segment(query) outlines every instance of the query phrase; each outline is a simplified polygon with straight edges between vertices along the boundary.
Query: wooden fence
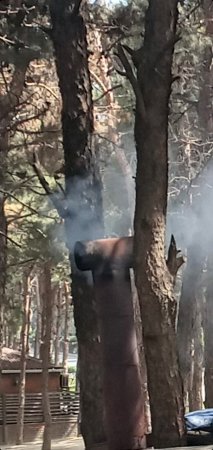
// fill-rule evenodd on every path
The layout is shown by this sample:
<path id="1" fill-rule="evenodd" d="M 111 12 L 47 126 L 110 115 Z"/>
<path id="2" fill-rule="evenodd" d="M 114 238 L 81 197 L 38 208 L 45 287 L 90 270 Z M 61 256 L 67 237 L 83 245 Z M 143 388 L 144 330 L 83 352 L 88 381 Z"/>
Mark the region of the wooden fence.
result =
<path id="1" fill-rule="evenodd" d="M 53 422 L 63 421 L 68 419 L 77 423 L 79 412 L 79 394 L 73 394 L 67 391 L 62 391 L 60 392 L 55 392 L 49 393 L 50 405 L 52 420 Z M 10 394 L 4 394 L 0 396 L 0 424 L 4 426 L 11 424 L 16 424 L 19 405 L 19 400 L 18 395 Z M 26 394 L 25 402 L 24 423 L 42 423 L 44 420 L 43 416 L 42 393 L 30 394 Z"/>

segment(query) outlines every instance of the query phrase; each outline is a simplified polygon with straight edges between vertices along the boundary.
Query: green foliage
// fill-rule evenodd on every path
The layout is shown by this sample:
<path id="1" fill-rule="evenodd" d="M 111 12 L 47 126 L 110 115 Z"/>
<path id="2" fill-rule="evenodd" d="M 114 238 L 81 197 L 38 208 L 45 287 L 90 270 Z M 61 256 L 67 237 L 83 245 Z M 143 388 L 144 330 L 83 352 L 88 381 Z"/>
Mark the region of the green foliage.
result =
<path id="1" fill-rule="evenodd" d="M 1 2 L 0 23 L 1 27 L 0 52 L 2 91 L 6 93 L 8 86 L 4 82 L 5 75 L 10 82 L 14 67 L 28 66 L 24 91 L 15 110 L 11 112 L 11 118 L 9 134 L 9 151 L 7 159 L 7 171 L 3 188 L 6 196 L 5 207 L 8 223 L 7 288 L 7 303 L 5 311 L 5 317 L 10 328 L 14 334 L 20 329 L 21 319 L 21 305 L 20 284 L 25 271 L 31 263 L 39 273 L 45 260 L 51 260 L 53 268 L 52 279 L 54 286 L 68 279 L 70 270 L 64 236 L 63 222 L 54 208 L 51 200 L 44 191 L 32 168 L 32 153 L 36 153 L 41 164 L 41 170 L 53 192 L 57 189 L 61 202 L 63 202 L 63 155 L 61 129 L 61 103 L 53 60 L 51 38 L 48 30 L 49 24 L 48 7 L 45 1 L 26 0 L 21 8 L 9 8 L 6 1 Z M 107 61 L 112 88 L 116 86 L 113 92 L 113 114 L 115 118 L 114 136 L 118 140 L 114 143 L 108 129 L 109 110 L 104 89 L 97 80 L 99 65 L 95 64 L 96 77 L 92 76 L 95 113 L 103 126 L 96 134 L 96 143 L 100 149 L 100 160 L 103 177 L 106 235 L 125 235 L 129 227 L 129 217 L 134 213 L 134 194 L 132 200 L 132 205 L 128 206 L 124 177 L 116 150 L 117 146 L 122 150 L 130 170 L 134 192 L 135 158 L 135 147 L 133 132 L 135 97 L 128 80 L 117 72 L 124 70 L 116 55 L 117 43 L 126 44 L 137 50 L 143 43 L 144 17 L 148 2 L 144 0 L 131 0 L 129 1 L 100 5 L 98 1 L 88 6 L 90 17 L 88 25 L 90 34 L 98 30 L 101 36 L 101 42 Z M 179 192 L 188 188 L 191 179 L 200 169 L 200 160 L 205 161 L 205 144 L 200 146 L 198 151 L 193 139 L 200 139 L 201 133 L 198 109 L 203 78 L 203 65 L 205 51 L 210 44 L 210 39 L 206 34 L 202 8 L 194 0 L 179 6 L 180 13 L 179 26 L 180 39 L 176 45 L 173 71 L 177 79 L 173 86 L 170 110 L 170 180 L 169 207 L 172 211 Z M 186 163 L 185 150 L 190 140 L 191 163 Z M 96 52 L 94 41 L 91 39 L 90 50 Z M 134 75 L 136 72 L 129 54 L 128 56 Z"/>
<path id="2" fill-rule="evenodd" d="M 9 6 L 7 1 L 1 1 L 0 21 L 1 29 L 0 52 L 0 62 L 6 64 L 14 64 L 17 66 L 21 66 L 34 59 L 44 57 L 49 57 L 52 52 L 51 44 L 47 34 L 43 31 L 44 27 L 48 25 L 48 21 L 46 5 L 46 1 L 27 2 L 23 2 L 22 6 L 18 7 L 14 4 Z"/>

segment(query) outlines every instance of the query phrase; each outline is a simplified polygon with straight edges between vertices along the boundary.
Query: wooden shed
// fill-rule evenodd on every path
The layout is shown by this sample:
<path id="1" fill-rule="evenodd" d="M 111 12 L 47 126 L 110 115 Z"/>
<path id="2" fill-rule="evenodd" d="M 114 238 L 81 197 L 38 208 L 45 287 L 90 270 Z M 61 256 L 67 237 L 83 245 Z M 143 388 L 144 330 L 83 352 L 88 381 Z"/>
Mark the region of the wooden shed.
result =
<path id="1" fill-rule="evenodd" d="M 20 360 L 21 354 L 19 351 L 10 349 L 4 347 L 2 355 L 0 359 L 0 443 L 14 445 L 16 441 L 16 427 L 19 404 L 19 398 Z M 63 368 L 49 365 L 49 393 L 50 409 L 52 420 L 52 439 L 62 439 L 66 436 L 76 436 L 78 429 L 79 399 L 79 395 L 76 393 L 69 392 L 68 386 L 63 386 Z M 42 392 L 43 377 L 42 376 L 42 361 L 36 358 L 28 356 L 26 362 L 26 389 L 24 415 L 24 442 L 32 442 L 42 438 L 44 427 L 44 422 Z"/>
<path id="2" fill-rule="evenodd" d="M 20 366 L 20 359 L 21 355 L 20 351 L 11 349 L 9 348 L 3 347 L 2 356 L 0 360 L 0 374 L 1 378 L 0 389 L 0 394 L 18 394 L 19 390 Z M 26 393 L 38 393 L 42 392 L 42 361 L 38 359 L 33 357 L 27 356 L 26 365 Z M 62 367 L 56 367 L 50 364 L 49 371 L 49 391 L 52 392 L 60 391 L 61 385 L 61 376 L 63 369 Z"/>

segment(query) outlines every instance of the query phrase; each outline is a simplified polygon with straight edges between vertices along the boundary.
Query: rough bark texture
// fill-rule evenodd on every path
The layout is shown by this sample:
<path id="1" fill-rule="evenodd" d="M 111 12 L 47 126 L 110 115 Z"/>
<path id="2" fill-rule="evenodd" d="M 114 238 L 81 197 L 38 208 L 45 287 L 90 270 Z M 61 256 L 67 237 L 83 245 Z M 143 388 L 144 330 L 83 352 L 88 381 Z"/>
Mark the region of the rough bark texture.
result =
<path id="1" fill-rule="evenodd" d="M 202 5 L 204 14 L 206 29 L 206 36 L 209 40 L 209 45 L 205 47 L 201 85 L 199 102 L 198 107 L 200 125 L 203 133 L 203 140 L 208 143 L 206 150 L 211 150 L 211 138 L 213 131 L 213 88 L 212 90 L 213 82 L 213 4 L 212 0 L 203 0 Z M 213 269 L 213 264 L 212 255 L 207 253 L 207 269 L 208 279 L 206 289 L 206 307 L 204 319 L 204 336 L 205 380 L 205 408 L 212 408 L 213 402 L 213 389 L 212 385 L 213 373 L 212 341 L 213 309 L 212 305 L 213 293 L 212 275 Z M 208 245 L 207 248 L 212 248 L 207 238 Z M 203 197 L 205 197 L 205 190 L 203 193 Z M 206 231 L 206 232 L 208 236 L 208 231 Z"/>
<path id="2" fill-rule="evenodd" d="M 50 363 L 51 336 L 52 312 L 52 298 L 51 275 L 50 265 L 48 262 L 44 264 L 43 278 L 42 276 L 43 285 L 42 288 L 43 312 L 45 328 L 44 331 L 44 337 L 41 352 L 42 356 L 43 374 L 43 386 L 42 399 L 43 403 L 44 425 L 44 432 L 43 437 L 42 450 L 51 450 L 51 429 L 52 423 L 49 396 L 49 374 L 48 370 Z"/>
<path id="3" fill-rule="evenodd" d="M 86 447 L 91 448 L 93 444 L 105 441 L 103 420 L 102 381 L 100 366 L 100 351 L 99 334 L 95 307 L 94 294 L 91 280 L 86 273 L 81 273 L 77 270 L 73 256 L 73 248 L 76 240 L 93 239 L 103 235 L 102 212 L 101 184 L 97 162 L 97 155 L 95 155 L 91 140 L 91 134 L 93 130 L 93 123 L 91 85 L 88 68 L 86 29 L 81 11 L 79 11 L 80 2 L 76 0 L 62 1 L 51 0 L 50 7 L 53 28 L 51 33 L 55 50 L 56 64 L 62 98 L 62 119 L 65 166 L 66 196 L 66 216 L 65 221 L 67 244 L 70 254 L 72 285 L 72 293 L 76 331 L 78 341 L 81 412 L 81 429 Z"/>
<path id="4" fill-rule="evenodd" d="M 55 345 L 55 365 L 58 366 L 60 361 L 59 359 L 60 349 L 60 338 L 61 320 L 61 311 L 62 297 L 61 299 L 62 291 L 60 285 L 57 292 L 56 305 L 56 311 L 57 309 L 56 318 L 56 329 L 54 347 Z"/>
<path id="5" fill-rule="evenodd" d="M 24 434 L 23 436 L 24 428 L 24 420 L 25 398 L 26 371 L 26 358 L 28 343 L 29 320 L 30 300 L 30 273 L 25 274 L 23 284 L 24 282 L 23 291 L 23 314 L 21 334 L 21 349 L 20 370 L 19 403 L 19 407 L 17 421 L 17 431 L 16 444 L 20 446 L 23 442 Z"/>
<path id="6" fill-rule="evenodd" d="M 40 357 L 40 353 L 41 335 L 41 303 L 39 285 L 39 279 L 37 275 L 36 276 L 35 281 L 36 291 L 36 295 L 35 293 L 36 299 L 36 333 L 35 338 L 34 355 L 37 359 L 38 358 Z"/>
<path id="7" fill-rule="evenodd" d="M 140 311 L 140 306 L 136 287 L 134 277 L 132 272 L 131 283 L 133 299 L 134 316 L 137 340 L 139 358 L 140 360 L 140 366 L 142 385 L 142 389 L 144 397 L 144 404 L 145 426 L 145 434 L 151 434 L 151 422 L 150 407 L 148 390 L 147 383 L 147 371 L 145 358 L 143 341 L 142 330 L 142 323 Z"/>
<path id="8" fill-rule="evenodd" d="M 189 392 L 189 410 L 192 411 L 199 410 L 203 408 L 203 397 L 202 393 L 203 373 L 203 350 L 202 339 L 203 335 L 202 330 L 202 317 L 200 305 L 197 301 L 197 309 L 195 327 L 196 333 L 195 331 L 193 342 L 193 356 L 192 367 L 191 380 L 191 384 Z"/>
<path id="9" fill-rule="evenodd" d="M 70 300 L 69 289 L 66 282 L 64 282 L 65 303 L 65 309 L 64 328 L 64 333 L 63 352 L 63 366 L 66 374 L 67 372 L 68 374 L 68 366 L 69 346 L 69 336 L 70 316 Z"/>
<path id="10" fill-rule="evenodd" d="M 147 368 L 153 436 L 153 442 L 156 447 L 166 447 L 182 445 L 185 440 L 183 393 L 179 367 L 174 321 L 174 316 L 176 308 L 173 292 L 173 279 L 166 264 L 164 251 L 165 241 L 165 228 L 167 204 L 168 172 L 168 120 L 169 110 L 168 106 L 172 80 L 171 70 L 177 19 L 177 0 L 150 0 L 146 16 L 144 46 L 136 55 L 138 79 L 136 84 L 133 79 L 132 84 L 136 94 L 136 111 L 135 134 L 137 155 L 135 234 L 135 263 L 136 281 L 141 309 L 143 328 L 143 338 Z M 133 78 L 131 73 L 128 78 Z"/>
<path id="11" fill-rule="evenodd" d="M 3 346 L 4 340 L 4 313 L 5 293 L 6 271 L 6 248 L 7 244 L 6 242 L 7 226 L 6 219 L 4 211 L 4 204 L 5 198 L 4 194 L 0 193 L 0 356 L 1 354 L 1 350 Z M 1 148 L 0 150 L 0 174 L 1 184 L 3 179 L 2 171 L 4 171 L 3 159 L 3 155 L 1 155 Z"/>

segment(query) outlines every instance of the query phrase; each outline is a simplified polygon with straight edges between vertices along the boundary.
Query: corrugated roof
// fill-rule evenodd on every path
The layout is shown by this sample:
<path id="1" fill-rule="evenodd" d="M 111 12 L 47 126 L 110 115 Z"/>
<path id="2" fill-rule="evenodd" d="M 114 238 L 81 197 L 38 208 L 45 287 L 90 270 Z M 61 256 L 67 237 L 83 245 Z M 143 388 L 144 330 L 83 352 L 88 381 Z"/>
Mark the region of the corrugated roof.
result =
<path id="1" fill-rule="evenodd" d="M 5 347 L 3 347 L 2 351 L 2 355 L 0 358 L 0 370 L 20 370 L 20 364 L 21 352 L 17 350 L 12 349 Z M 42 369 L 42 361 L 39 359 L 29 356 L 27 356 L 26 361 L 26 369 L 29 370 Z M 50 364 L 49 368 L 52 369 L 56 368 L 56 367 Z M 58 367 L 57 367 L 58 370 L 60 368 Z"/>

